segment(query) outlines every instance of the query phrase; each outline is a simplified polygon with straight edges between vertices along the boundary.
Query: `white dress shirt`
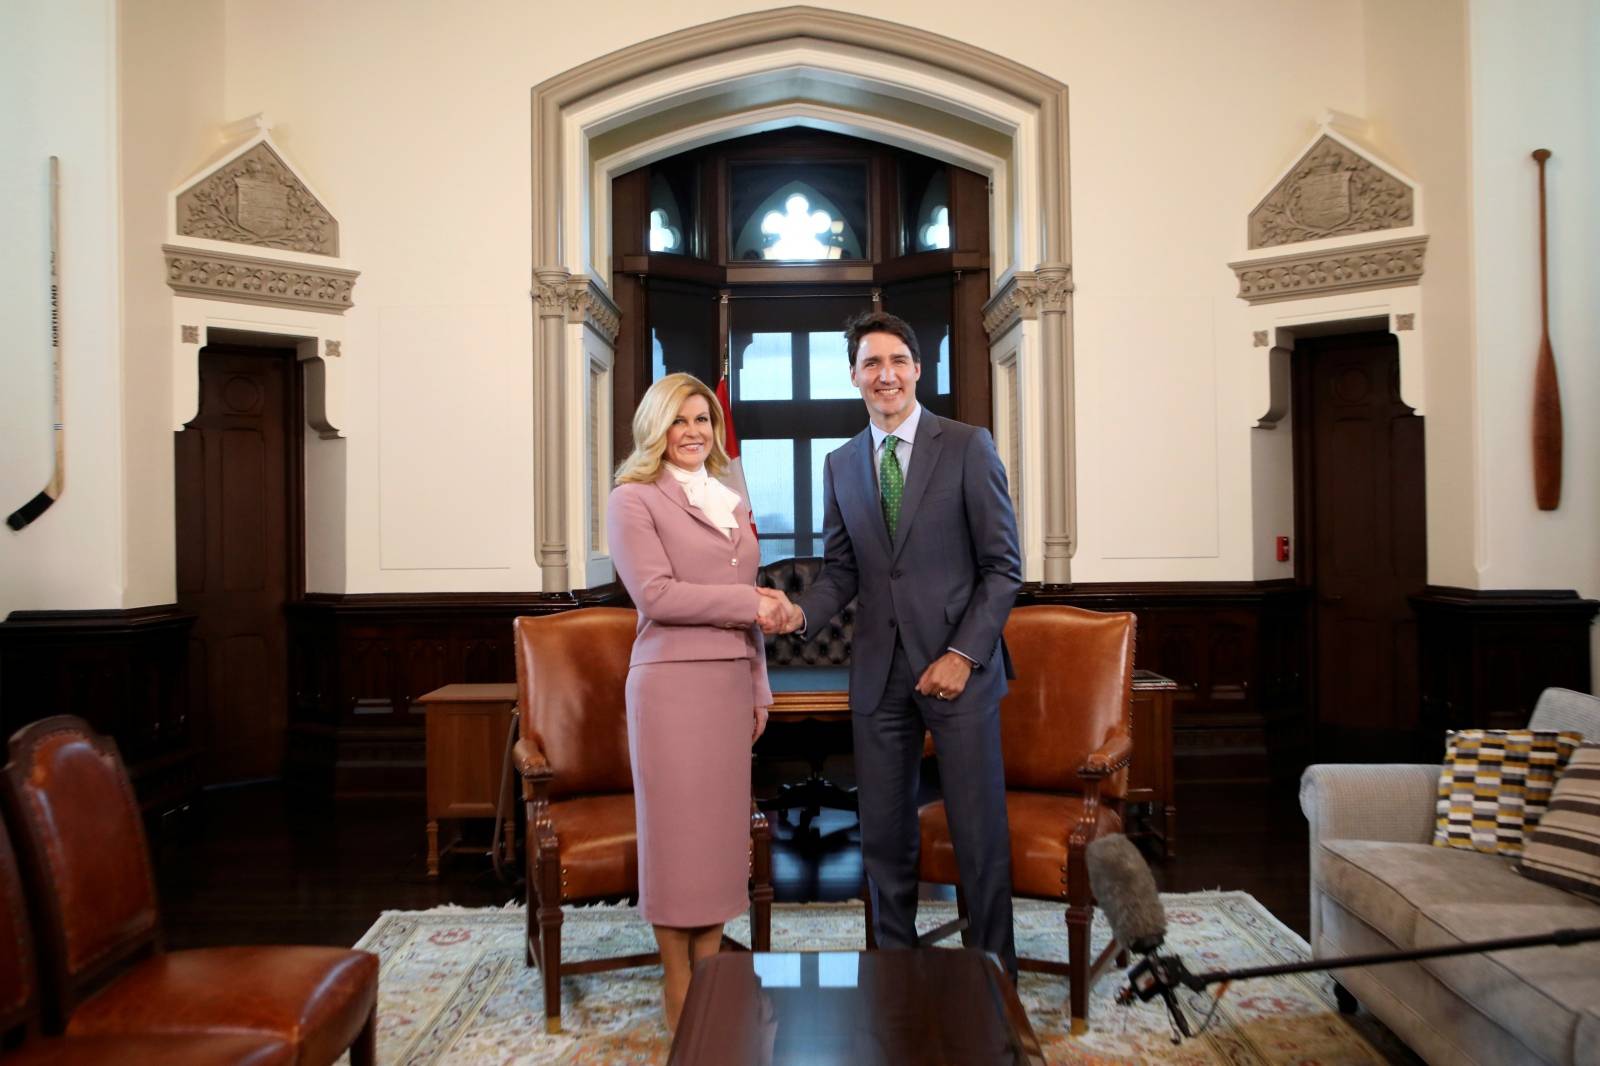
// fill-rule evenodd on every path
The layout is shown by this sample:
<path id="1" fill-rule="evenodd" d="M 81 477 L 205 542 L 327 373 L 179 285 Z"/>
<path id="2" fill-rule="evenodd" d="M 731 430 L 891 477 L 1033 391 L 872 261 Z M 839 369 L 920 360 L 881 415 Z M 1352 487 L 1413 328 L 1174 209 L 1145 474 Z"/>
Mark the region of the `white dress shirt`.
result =
<path id="1" fill-rule="evenodd" d="M 915 403 L 912 412 L 892 433 L 881 429 L 874 423 L 869 423 L 873 446 L 873 469 L 875 478 L 880 478 L 880 466 L 883 456 L 885 438 L 892 435 L 898 439 L 895 455 L 900 467 L 903 479 L 907 476 L 914 446 L 914 440 L 922 412 L 921 405 Z"/>

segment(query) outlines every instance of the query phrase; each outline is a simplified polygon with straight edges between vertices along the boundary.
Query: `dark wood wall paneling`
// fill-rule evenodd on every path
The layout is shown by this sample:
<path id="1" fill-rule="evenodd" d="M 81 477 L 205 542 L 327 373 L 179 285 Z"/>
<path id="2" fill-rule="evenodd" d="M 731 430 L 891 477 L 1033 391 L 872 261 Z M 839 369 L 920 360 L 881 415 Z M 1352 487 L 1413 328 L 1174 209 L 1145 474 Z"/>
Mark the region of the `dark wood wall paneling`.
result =
<path id="1" fill-rule="evenodd" d="M 509 622 L 516 616 L 627 602 L 617 585 L 569 594 L 312 595 L 289 605 L 291 710 L 285 773 L 295 781 L 341 796 L 419 795 L 424 785 L 423 719 L 416 698 L 445 683 L 514 681 Z M 1291 582 L 1025 585 L 1017 603 L 1063 603 L 1100 610 L 1131 610 L 1139 617 L 1138 664 L 1175 679 L 1175 771 L 1180 782 L 1289 779 L 1317 755 L 1309 676 L 1310 646 L 1308 594 Z M 169 606 L 136 611 L 14 612 L 0 628 L 0 726 L 6 735 L 27 722 L 55 713 L 77 713 L 117 739 L 133 770 L 146 808 L 177 807 L 194 791 L 196 753 L 187 715 L 187 643 L 192 617 Z M 1382 752 L 1378 758 L 1435 758 L 1446 728 L 1523 726 L 1540 691 L 1551 684 L 1587 691 L 1590 683 L 1590 629 L 1600 604 L 1569 591 L 1480 592 L 1433 587 L 1414 599 L 1421 639 L 1422 723 L 1411 749 Z"/>
<path id="2" fill-rule="evenodd" d="M 1600 604 L 1569 591 L 1533 590 L 1476 590 L 1431 586 L 1411 601 L 1418 617 L 1421 684 L 1421 725 L 1417 758 L 1430 761 L 1442 755 L 1444 731 L 1451 728 L 1519 728 L 1525 726 L 1541 690 L 1553 686 L 1588 692 L 1592 675 L 1590 631 Z"/>
<path id="3" fill-rule="evenodd" d="M 1137 618 L 1136 665 L 1173 679 L 1179 686 L 1174 699 L 1174 775 L 1183 782 L 1258 781 L 1296 776 L 1312 756 L 1313 732 L 1306 667 L 1309 652 L 1306 591 L 1290 581 L 1259 582 L 1080 584 L 1072 586 L 1024 585 L 1016 603 L 1060 603 L 1095 610 L 1133 611 Z"/>
<path id="4" fill-rule="evenodd" d="M 195 617 L 171 604 L 131 610 L 55 611 L 15 611 L 0 626 L 0 737 L 8 737 L 24 724 L 57 714 L 76 714 L 116 740 L 146 810 L 166 811 L 187 804 L 197 788 L 195 743 L 189 713 L 188 643 Z"/>
<path id="5" fill-rule="evenodd" d="M 610 588 L 573 594 L 436 594 L 312 595 L 289 606 L 291 709 L 285 773 L 291 780 L 342 796 L 421 795 L 424 783 L 424 716 L 417 698 L 448 683 L 514 682 L 515 670 L 511 638 L 513 618 L 618 602 Z"/>

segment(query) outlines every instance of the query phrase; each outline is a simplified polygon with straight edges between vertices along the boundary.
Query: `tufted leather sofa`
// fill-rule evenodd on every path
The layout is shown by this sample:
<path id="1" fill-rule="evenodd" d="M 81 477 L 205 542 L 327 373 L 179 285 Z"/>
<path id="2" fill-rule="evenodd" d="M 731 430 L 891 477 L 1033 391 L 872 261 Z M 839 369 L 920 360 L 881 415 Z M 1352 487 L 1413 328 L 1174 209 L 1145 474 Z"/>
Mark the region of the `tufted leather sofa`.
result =
<path id="1" fill-rule="evenodd" d="M 767 636 L 768 661 L 770 666 L 840 666 L 849 664 L 857 602 L 853 598 L 843 609 L 808 639 L 802 640 L 797 633 Z M 791 600 L 798 600 L 820 574 L 824 561 L 816 556 L 781 560 L 761 567 L 757 576 L 758 586 L 782 590 Z"/>

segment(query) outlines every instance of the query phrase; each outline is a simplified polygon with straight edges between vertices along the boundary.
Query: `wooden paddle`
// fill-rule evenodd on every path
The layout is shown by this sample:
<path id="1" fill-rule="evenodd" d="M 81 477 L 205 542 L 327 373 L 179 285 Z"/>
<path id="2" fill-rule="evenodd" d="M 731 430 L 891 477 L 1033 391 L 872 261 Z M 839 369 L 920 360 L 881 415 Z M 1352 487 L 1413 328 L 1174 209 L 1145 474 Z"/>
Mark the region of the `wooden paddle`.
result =
<path id="1" fill-rule="evenodd" d="M 1559 386 L 1551 342 L 1548 317 L 1547 245 L 1546 228 L 1545 162 L 1552 155 L 1548 149 L 1539 149 L 1531 153 L 1539 168 L 1539 208 L 1541 337 L 1536 366 L 1532 427 L 1534 478 L 1537 504 L 1540 510 L 1554 510 L 1559 507 L 1562 481 L 1562 416 Z"/>

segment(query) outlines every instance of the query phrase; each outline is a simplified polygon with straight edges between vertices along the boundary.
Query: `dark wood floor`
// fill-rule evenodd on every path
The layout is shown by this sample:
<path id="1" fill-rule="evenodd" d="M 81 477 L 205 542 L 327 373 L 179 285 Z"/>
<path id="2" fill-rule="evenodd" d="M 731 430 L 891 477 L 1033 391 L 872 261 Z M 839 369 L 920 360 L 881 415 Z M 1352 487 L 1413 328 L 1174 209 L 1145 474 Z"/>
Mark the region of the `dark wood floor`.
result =
<path id="1" fill-rule="evenodd" d="M 500 905 L 516 897 L 481 852 L 447 855 L 438 879 L 425 876 L 425 820 L 421 801 L 331 801 L 308 798 L 276 783 L 205 792 L 186 825 L 156 832 L 153 843 L 169 946 L 176 948 L 249 943 L 351 944 L 387 909 L 424 909 L 446 903 L 467 906 Z M 1180 785 L 1178 847 L 1174 856 L 1162 860 L 1159 847 L 1149 849 L 1158 883 L 1164 891 L 1247 890 L 1303 937 L 1307 929 L 1307 833 L 1293 791 L 1260 786 Z M 795 814 L 775 826 L 774 878 L 779 901 L 850 899 L 858 893 L 861 871 L 853 814 L 828 810 L 802 828 Z"/>

